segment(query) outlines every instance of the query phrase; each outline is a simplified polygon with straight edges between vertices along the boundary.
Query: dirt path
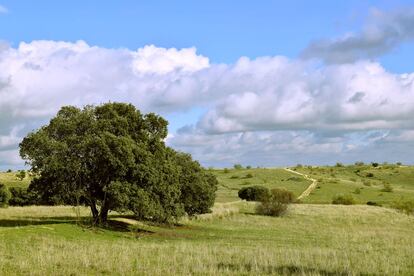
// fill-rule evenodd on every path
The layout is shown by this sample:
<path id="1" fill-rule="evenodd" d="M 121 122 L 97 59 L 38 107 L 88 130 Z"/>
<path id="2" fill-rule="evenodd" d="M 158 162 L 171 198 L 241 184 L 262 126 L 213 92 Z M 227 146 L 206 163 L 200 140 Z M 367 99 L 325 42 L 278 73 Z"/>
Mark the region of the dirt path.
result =
<path id="1" fill-rule="evenodd" d="M 285 168 L 286 171 L 303 176 L 306 180 L 309 180 L 313 182 L 308 186 L 308 187 L 298 198 L 299 200 L 310 195 L 311 192 L 315 189 L 316 189 L 317 185 L 317 180 L 310 177 L 308 175 L 297 172 L 288 168 Z"/>

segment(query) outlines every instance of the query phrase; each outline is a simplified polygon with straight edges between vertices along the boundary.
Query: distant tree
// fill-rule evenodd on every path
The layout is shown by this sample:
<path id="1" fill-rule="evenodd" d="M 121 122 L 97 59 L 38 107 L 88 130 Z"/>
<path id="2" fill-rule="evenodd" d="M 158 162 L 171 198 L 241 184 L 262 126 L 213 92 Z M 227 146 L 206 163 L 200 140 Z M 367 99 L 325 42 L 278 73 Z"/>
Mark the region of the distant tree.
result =
<path id="1" fill-rule="evenodd" d="M 9 191 L 7 187 L 4 184 L 0 184 L 0 208 L 4 208 L 8 206 L 9 202 L 11 196 Z"/>
<path id="2" fill-rule="evenodd" d="M 167 147 L 164 142 L 167 135 L 167 121 L 152 113 L 143 115 L 132 104 L 109 103 L 99 106 L 88 106 L 82 109 L 70 106 L 63 107 L 49 124 L 30 134 L 20 143 L 20 155 L 32 167 L 35 177 L 29 188 L 39 194 L 41 200 L 56 204 L 61 203 L 75 205 L 82 203 L 90 206 L 94 223 L 104 223 L 107 219 L 109 210 L 132 211 L 137 218 L 159 222 L 170 222 L 175 221 L 184 214 L 187 207 L 194 203 L 194 213 L 207 211 L 214 200 L 209 189 L 215 189 L 216 185 L 213 175 L 203 170 L 198 164 L 193 162 L 190 156 L 183 157 L 175 151 Z M 196 191 L 204 191 L 206 195 L 196 197 L 187 191 L 192 188 Z M 186 178 L 197 181 L 192 187 Z M 186 195 L 192 197 L 188 201 Z M 196 202 L 187 203 L 192 200 Z"/>
<path id="3" fill-rule="evenodd" d="M 343 163 L 337 162 L 335 166 L 338 167 L 342 167 L 345 165 L 341 164 Z"/>
<path id="4" fill-rule="evenodd" d="M 11 173 L 12 171 L 13 170 L 9 169 L 8 168 L 7 173 Z"/>
<path id="5" fill-rule="evenodd" d="M 249 165 L 245 167 L 247 168 L 245 169 L 249 169 L 253 168 Z"/>
<path id="6" fill-rule="evenodd" d="M 374 167 L 378 167 L 379 165 L 380 164 L 376 162 L 372 162 L 371 165 Z"/>
<path id="7" fill-rule="evenodd" d="M 16 173 L 16 177 L 21 181 L 26 177 L 26 171 L 22 170 L 20 170 Z"/>
<path id="8" fill-rule="evenodd" d="M 234 169 L 240 170 L 238 169 L 243 169 L 243 166 L 240 164 L 236 164 L 234 165 Z"/>

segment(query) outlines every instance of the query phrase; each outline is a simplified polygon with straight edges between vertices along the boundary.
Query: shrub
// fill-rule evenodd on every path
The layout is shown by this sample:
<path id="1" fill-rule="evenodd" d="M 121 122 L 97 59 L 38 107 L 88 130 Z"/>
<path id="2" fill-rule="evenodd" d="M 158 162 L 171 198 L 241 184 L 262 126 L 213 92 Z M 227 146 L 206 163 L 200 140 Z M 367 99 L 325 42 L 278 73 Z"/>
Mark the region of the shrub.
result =
<path id="1" fill-rule="evenodd" d="M 360 188 L 356 188 L 353 193 L 356 194 L 360 194 L 361 193 L 361 189 Z"/>
<path id="2" fill-rule="evenodd" d="M 304 166 L 302 164 L 298 164 L 297 163 L 296 168 L 302 168 Z"/>
<path id="3" fill-rule="evenodd" d="M 262 201 L 257 205 L 256 209 L 256 213 L 262 215 L 279 217 L 284 215 L 286 213 L 288 206 L 288 204 L 282 203 L 272 199 L 268 199 L 264 201 Z"/>
<path id="4" fill-rule="evenodd" d="M 414 215 L 414 200 L 408 200 L 404 201 L 398 201 L 394 202 L 391 206 L 396 209 L 407 214 L 407 215 L 412 214 Z"/>
<path id="5" fill-rule="evenodd" d="M 380 164 L 376 162 L 372 162 L 371 165 L 374 167 L 378 167 L 379 165 Z"/>
<path id="6" fill-rule="evenodd" d="M 342 167 L 345 165 L 341 164 L 343 163 L 337 162 L 335 166 L 338 167 Z"/>
<path id="7" fill-rule="evenodd" d="M 371 186 L 372 185 L 370 181 L 366 180 L 365 180 L 362 182 L 364 186 Z"/>
<path id="8" fill-rule="evenodd" d="M 253 178 L 253 175 L 250 173 L 246 174 L 247 175 L 243 178 Z"/>
<path id="9" fill-rule="evenodd" d="M 277 201 L 284 203 L 292 203 L 295 201 L 295 197 L 293 193 L 292 192 L 285 189 L 281 189 L 275 188 L 270 191 L 270 197 L 271 197 Z"/>
<path id="10" fill-rule="evenodd" d="M 380 206 L 378 207 L 382 206 L 382 205 L 374 201 L 368 201 L 366 204 L 370 206 Z"/>
<path id="11" fill-rule="evenodd" d="M 397 162 L 396 165 L 401 166 L 403 164 L 401 162 Z"/>
<path id="12" fill-rule="evenodd" d="M 338 195 L 334 197 L 332 201 L 333 204 L 347 205 L 351 205 L 355 203 L 355 202 L 352 196 L 350 195 Z"/>
<path id="13" fill-rule="evenodd" d="M 12 206 L 23 206 L 34 205 L 39 204 L 39 199 L 36 193 L 35 193 L 24 188 L 18 187 L 11 187 L 10 189 L 11 197 L 9 201 L 9 205 Z"/>
<path id="14" fill-rule="evenodd" d="M 7 173 L 11 173 L 12 171 L 13 170 L 9 169 L 8 168 Z"/>
<path id="15" fill-rule="evenodd" d="M 224 168 L 223 173 L 229 173 L 229 169 L 228 168 Z"/>
<path id="16" fill-rule="evenodd" d="M 22 170 L 21 170 L 16 173 L 16 177 L 21 181 L 26 177 L 26 171 Z"/>
<path id="17" fill-rule="evenodd" d="M 249 169 L 253 168 L 249 165 L 245 167 L 247 168 L 245 169 Z"/>
<path id="18" fill-rule="evenodd" d="M 8 189 L 5 185 L 1 184 L 0 185 L 0 208 L 4 208 L 8 206 L 9 202 L 11 196 L 9 191 Z"/>
<path id="19" fill-rule="evenodd" d="M 256 213 L 261 215 L 274 216 L 278 217 L 285 214 L 288 208 L 288 204 L 294 202 L 295 198 L 293 193 L 287 190 L 283 189 L 272 189 L 267 197 L 263 198 L 257 206 L 256 209 Z"/>
<path id="20" fill-rule="evenodd" d="M 358 161 L 360 162 L 355 162 L 355 166 L 364 166 L 364 162 L 362 162 Z"/>
<path id="21" fill-rule="evenodd" d="M 243 168 L 241 164 L 236 164 L 233 166 L 235 167 L 233 168 L 238 170 Z"/>
<path id="22" fill-rule="evenodd" d="M 239 179 L 239 176 L 235 175 L 233 175 L 229 177 L 231 178 L 229 179 Z"/>
<path id="23" fill-rule="evenodd" d="M 383 186 L 384 187 L 380 190 L 383 192 L 391 192 L 393 191 L 393 187 L 388 183 L 384 183 Z"/>
<path id="24" fill-rule="evenodd" d="M 374 177 L 374 174 L 370 172 L 366 174 L 366 177 Z"/>
<path id="25" fill-rule="evenodd" d="M 259 201 L 263 199 L 268 197 L 269 193 L 270 193 L 268 188 L 261 186 L 249 186 L 251 187 L 247 187 L 241 188 L 238 192 L 239 199 L 240 198 L 249 201 Z"/>

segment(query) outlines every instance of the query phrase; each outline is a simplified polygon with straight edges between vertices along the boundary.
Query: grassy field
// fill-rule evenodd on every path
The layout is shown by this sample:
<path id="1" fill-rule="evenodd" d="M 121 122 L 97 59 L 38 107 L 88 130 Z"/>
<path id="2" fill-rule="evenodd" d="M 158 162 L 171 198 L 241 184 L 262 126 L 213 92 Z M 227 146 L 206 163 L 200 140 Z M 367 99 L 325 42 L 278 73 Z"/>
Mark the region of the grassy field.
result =
<path id="1" fill-rule="evenodd" d="M 219 181 L 219 185 L 216 202 L 226 202 L 239 200 L 238 195 L 238 191 L 243 187 L 255 185 L 264 186 L 270 188 L 285 188 L 293 192 L 297 197 L 308 187 L 311 182 L 300 176 L 290 173 L 283 169 L 279 168 L 266 169 L 262 168 L 263 169 L 239 169 L 237 170 L 233 169 L 226 172 L 223 170 L 213 170 L 213 172 L 217 177 Z"/>
<path id="2" fill-rule="evenodd" d="M 232 204 L 218 204 L 215 214 L 203 217 L 197 220 L 184 220 L 182 226 L 164 227 L 141 224 L 131 225 L 129 230 L 121 223 L 126 220 L 113 217 L 117 224 L 115 229 L 93 229 L 77 224 L 79 218 L 71 207 L 12 207 L 0 210 L 0 275 L 84 275 L 103 274 L 130 275 L 134 274 L 157 275 L 190 274 L 209 275 L 285 274 L 310 275 L 410 275 L 414 270 L 414 218 L 389 209 L 369 206 L 294 205 L 286 217 L 274 218 L 253 215 L 251 203 Z M 77 213 L 83 216 L 89 212 L 85 209 Z"/>
<path id="3" fill-rule="evenodd" d="M 390 175 L 390 168 L 376 169 L 368 166 L 357 173 L 355 168 L 333 168 L 333 173 L 330 167 L 302 168 L 297 170 L 320 180 L 320 189 L 316 189 L 304 202 L 330 202 L 332 195 L 339 193 L 352 193 L 363 205 L 346 206 L 326 204 L 295 204 L 291 206 L 286 216 L 281 218 L 259 216 L 254 214 L 255 203 L 238 201 L 237 190 L 248 185 L 262 185 L 268 187 L 284 187 L 298 195 L 306 189 L 311 182 L 282 169 L 253 169 L 231 170 L 226 173 L 222 170 L 213 170 L 220 182 L 216 204 L 212 214 L 201 215 L 196 219 L 183 218 L 178 226 L 171 227 L 147 224 L 112 212 L 108 228 L 91 228 L 87 222 L 89 215 L 89 209 L 63 206 L 50 207 L 38 206 L 0 208 L 0 275 L 204 275 L 390 275 L 414 275 L 414 216 L 409 216 L 388 208 L 365 205 L 365 201 L 379 198 L 410 197 L 413 186 L 411 182 L 413 167 L 398 167 L 398 175 Z M 4 183 L 10 186 L 27 185 L 12 177 L 6 178 L 1 174 Z M 392 193 L 379 192 L 383 181 L 389 181 L 394 188 Z M 371 185 L 366 187 L 363 183 L 369 171 L 375 175 L 369 178 Z M 360 194 L 353 194 L 356 187 L 363 188 Z"/>
<path id="4" fill-rule="evenodd" d="M 330 167 L 305 167 L 297 168 L 296 171 L 306 174 L 318 180 L 318 188 L 314 190 L 309 197 L 305 198 L 303 202 L 310 203 L 330 203 L 335 195 L 341 194 L 350 195 L 360 204 L 364 204 L 369 201 L 375 202 L 380 204 L 387 205 L 395 201 L 409 199 L 414 200 L 414 166 L 405 166 L 387 165 L 375 167 L 367 164 L 362 166 Z M 392 192 L 383 191 L 385 182 L 392 187 Z"/>

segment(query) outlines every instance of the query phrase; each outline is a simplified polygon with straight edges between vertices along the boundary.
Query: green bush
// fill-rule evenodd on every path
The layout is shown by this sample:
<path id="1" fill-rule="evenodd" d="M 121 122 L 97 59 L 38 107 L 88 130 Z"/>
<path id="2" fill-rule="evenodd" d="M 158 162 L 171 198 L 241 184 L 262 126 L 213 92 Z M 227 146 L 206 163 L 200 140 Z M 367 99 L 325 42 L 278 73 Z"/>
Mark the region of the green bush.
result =
<path id="1" fill-rule="evenodd" d="M 379 165 L 380 164 L 376 162 L 372 162 L 371 165 L 374 167 L 378 167 Z"/>
<path id="2" fill-rule="evenodd" d="M 393 191 L 393 187 L 388 183 L 383 183 L 383 188 L 380 190 L 383 192 L 391 192 Z"/>
<path id="3" fill-rule="evenodd" d="M 36 193 L 35 193 L 24 188 L 18 187 L 11 187 L 9 190 L 11 194 L 11 197 L 9 201 L 9 205 L 12 206 L 22 206 L 35 205 L 39 204 L 39 199 Z"/>
<path id="4" fill-rule="evenodd" d="M 338 167 L 344 167 L 344 165 L 342 163 L 338 162 L 337 162 L 335 166 Z"/>
<path id="5" fill-rule="evenodd" d="M 366 174 L 366 177 L 371 177 L 369 178 L 374 177 L 374 174 L 370 172 Z"/>
<path id="6" fill-rule="evenodd" d="M 262 201 L 257 205 L 256 209 L 256 213 L 262 215 L 279 217 L 284 215 L 286 212 L 288 208 L 288 204 L 282 203 L 276 200 L 271 199 L 267 199 L 267 200 Z"/>
<path id="7" fill-rule="evenodd" d="M 1 184 L 0 185 L 0 208 L 4 208 L 8 206 L 11 195 L 8 189 L 5 185 Z"/>
<path id="8" fill-rule="evenodd" d="M 286 203 L 286 204 L 295 202 L 295 196 L 292 192 L 285 189 L 284 189 L 275 188 L 270 191 L 270 197 L 271 197 L 277 201 L 281 202 L 282 203 Z"/>
<path id="9" fill-rule="evenodd" d="M 259 201 L 269 196 L 269 192 L 270 193 L 268 188 L 261 186 L 249 186 L 251 187 L 247 187 L 241 188 L 238 192 L 239 199 L 240 198 L 249 201 Z"/>
<path id="10" fill-rule="evenodd" d="M 293 193 L 287 190 L 283 189 L 272 189 L 268 195 L 268 196 L 263 198 L 257 206 L 256 209 L 256 213 L 261 215 L 274 216 L 278 217 L 283 216 L 286 212 L 288 208 L 288 204 L 289 204 L 295 201 L 295 197 Z"/>
<path id="11" fill-rule="evenodd" d="M 353 193 L 356 194 L 360 194 L 361 193 L 361 189 L 360 188 L 356 188 Z"/>
<path id="12" fill-rule="evenodd" d="M 366 204 L 370 206 L 377 206 L 381 207 L 382 205 L 374 201 L 368 201 Z"/>
<path id="13" fill-rule="evenodd" d="M 246 174 L 247 175 L 243 178 L 253 178 L 253 175 L 250 173 Z"/>
<path id="14" fill-rule="evenodd" d="M 224 168 L 223 173 L 229 173 L 229 169 L 228 168 Z"/>
<path id="15" fill-rule="evenodd" d="M 400 200 L 402 201 L 397 201 L 392 204 L 391 206 L 396 209 L 405 213 L 408 215 L 413 214 L 414 216 L 414 200 L 408 200 L 404 201 Z"/>
<path id="16" fill-rule="evenodd" d="M 351 195 L 338 195 L 334 197 L 332 201 L 332 204 L 349 205 L 355 204 L 355 201 Z"/>
<path id="17" fill-rule="evenodd" d="M 232 179 L 239 179 L 240 177 L 236 175 L 233 175 L 229 178 Z"/>

